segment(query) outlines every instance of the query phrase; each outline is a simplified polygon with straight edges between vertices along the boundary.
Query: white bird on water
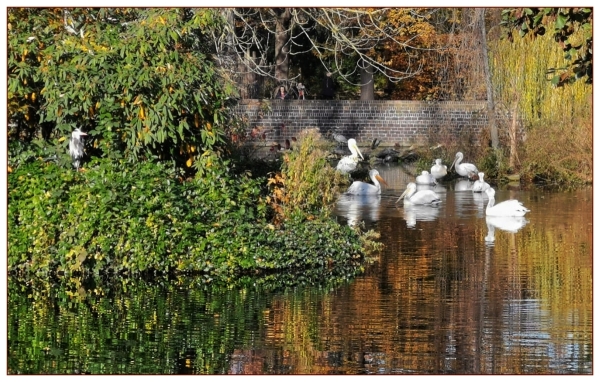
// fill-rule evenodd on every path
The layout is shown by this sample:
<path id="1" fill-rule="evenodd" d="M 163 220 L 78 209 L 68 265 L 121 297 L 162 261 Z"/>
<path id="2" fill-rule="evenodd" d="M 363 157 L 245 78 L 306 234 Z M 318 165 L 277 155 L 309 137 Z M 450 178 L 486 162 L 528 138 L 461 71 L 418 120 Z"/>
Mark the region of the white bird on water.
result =
<path id="1" fill-rule="evenodd" d="M 355 139 L 348 139 L 347 143 L 348 147 L 352 154 L 351 155 L 342 157 L 336 166 L 336 170 L 346 174 L 354 171 L 357 167 L 359 160 L 359 155 L 364 161 L 364 158 L 358 147 Z"/>
<path id="2" fill-rule="evenodd" d="M 491 187 L 488 183 L 484 181 L 484 173 L 479 171 L 478 176 L 480 178 L 473 183 L 472 191 L 475 192 L 484 192 Z"/>
<path id="3" fill-rule="evenodd" d="M 365 182 L 359 181 L 354 181 L 351 185 L 346 192 L 347 194 L 358 195 L 377 195 L 381 194 L 381 187 L 380 182 L 386 185 L 387 183 L 379 174 L 378 170 L 374 169 L 369 170 L 369 175 L 373 183 L 374 184 L 370 184 Z"/>
<path id="4" fill-rule="evenodd" d="M 457 152 L 454 160 L 450 168 L 451 170 L 454 165 L 456 171 L 460 176 L 467 177 L 471 179 L 477 179 L 477 175 L 479 171 L 475 165 L 470 163 L 460 163 L 463 159 L 463 152 Z"/>
<path id="5" fill-rule="evenodd" d="M 491 187 L 485 191 L 489 199 L 488 204 L 486 208 L 486 216 L 524 216 L 530 210 L 523 206 L 523 204 L 517 200 L 513 199 L 501 202 L 502 203 L 495 204 L 495 190 Z"/>
<path id="6" fill-rule="evenodd" d="M 422 190 L 416 191 L 416 184 L 413 182 L 409 182 L 407 187 L 403 194 L 399 197 L 396 203 L 400 201 L 400 199 L 404 198 L 404 204 L 421 205 L 436 205 L 441 202 L 441 200 L 438 194 L 431 190 Z"/>
<path id="7" fill-rule="evenodd" d="M 84 141 L 82 137 L 88 135 L 83 132 L 77 127 L 72 133 L 69 144 L 69 152 L 72 158 L 74 167 L 78 170 L 80 166 L 80 162 L 83 157 L 84 153 Z"/>
<path id="8" fill-rule="evenodd" d="M 442 159 L 436 159 L 434 164 L 431 168 L 431 175 L 437 179 L 444 177 L 447 173 L 447 166 L 442 164 Z"/>
<path id="9" fill-rule="evenodd" d="M 436 185 L 437 183 L 434 176 L 432 175 L 427 171 L 422 171 L 421 175 L 417 176 L 416 179 L 416 184 L 425 185 Z"/>

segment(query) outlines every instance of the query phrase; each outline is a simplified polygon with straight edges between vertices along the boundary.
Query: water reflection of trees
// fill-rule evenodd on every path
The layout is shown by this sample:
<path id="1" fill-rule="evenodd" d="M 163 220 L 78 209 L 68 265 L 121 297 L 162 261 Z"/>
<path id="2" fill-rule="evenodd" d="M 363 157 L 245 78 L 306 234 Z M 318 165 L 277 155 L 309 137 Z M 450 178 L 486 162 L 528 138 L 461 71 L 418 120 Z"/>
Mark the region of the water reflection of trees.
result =
<path id="1" fill-rule="evenodd" d="M 440 230 L 435 222 L 421 222 L 419 230 L 407 230 L 404 220 L 398 217 L 379 227 L 387 245 L 385 253 L 363 278 L 324 297 L 317 308 L 288 306 L 281 314 L 282 331 L 289 334 L 287 347 L 295 354 L 293 373 L 411 373 L 506 374 L 589 373 L 591 369 L 591 268 L 591 213 L 589 209 L 564 225 L 564 216 L 557 215 L 540 227 L 529 225 L 525 236 L 505 231 L 497 235 L 495 246 L 485 246 L 486 224 L 450 224 Z M 342 354 L 343 362 L 332 363 L 325 354 Z M 564 362 L 573 353 L 574 359 L 566 371 L 564 364 L 557 369 L 557 362 Z M 588 353 L 588 357 L 575 357 L 575 353 Z M 302 329 L 301 321 L 312 323 Z M 590 205 L 583 203 L 582 212 Z M 549 336 L 550 346 L 544 341 Z"/>
<path id="2" fill-rule="evenodd" d="M 180 373 L 207 374 L 357 374 L 361 373 L 508 374 L 590 373 L 592 365 L 592 211 L 585 199 L 565 203 L 564 198 L 547 198 L 545 208 L 555 211 L 569 204 L 569 217 L 559 213 L 544 216 L 544 225 L 537 224 L 539 209 L 533 209 L 526 229 L 517 234 L 496 231 L 494 246 L 486 246 L 487 225 L 481 217 L 468 224 L 450 220 L 418 221 L 418 229 L 408 229 L 402 216 L 392 216 L 378 227 L 388 247 L 362 277 L 336 288 L 292 288 L 273 293 L 250 288 L 239 290 L 210 290 L 178 280 L 163 284 L 140 283 L 107 288 L 79 283 L 30 285 L 9 282 L 8 371 L 35 374 L 90 372 L 94 374 L 149 374 Z"/>

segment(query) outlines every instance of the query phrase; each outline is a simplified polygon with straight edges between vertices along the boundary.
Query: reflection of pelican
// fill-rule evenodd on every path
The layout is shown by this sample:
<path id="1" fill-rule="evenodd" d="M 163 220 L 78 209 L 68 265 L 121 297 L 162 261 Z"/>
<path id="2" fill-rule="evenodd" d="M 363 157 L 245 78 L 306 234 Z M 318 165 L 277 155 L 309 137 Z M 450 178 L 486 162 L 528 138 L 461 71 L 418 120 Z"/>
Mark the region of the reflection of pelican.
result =
<path id="1" fill-rule="evenodd" d="M 362 221 L 375 222 L 379 220 L 379 208 L 381 201 L 381 195 L 357 195 L 341 194 L 336 205 L 336 209 L 338 209 L 340 215 L 345 215 L 349 226 L 354 226 Z"/>
<path id="2" fill-rule="evenodd" d="M 444 177 L 447 173 L 447 166 L 442 164 L 442 160 L 440 159 L 436 159 L 435 162 L 435 166 L 434 164 L 431 168 L 431 175 L 432 175 L 437 179 Z"/>
<path id="3" fill-rule="evenodd" d="M 473 185 L 472 191 L 475 192 L 483 192 L 490 188 L 490 185 L 486 182 L 484 180 L 484 173 L 479 171 L 478 175 L 479 179 L 474 182 Z"/>
<path id="4" fill-rule="evenodd" d="M 431 205 L 440 204 L 441 200 L 438 194 L 431 190 L 424 190 L 416 191 L 416 183 L 410 182 L 407 187 L 403 194 L 399 197 L 396 203 L 401 199 L 404 198 L 404 204 Z"/>
<path id="5" fill-rule="evenodd" d="M 414 228 L 417 221 L 432 221 L 436 220 L 439 215 L 439 210 L 436 206 L 424 205 L 405 205 L 404 209 L 404 218 L 406 222 L 408 228 Z"/>
<path id="6" fill-rule="evenodd" d="M 485 215 L 486 204 L 487 204 L 485 200 L 487 196 L 484 191 L 481 193 L 473 193 L 472 196 L 474 202 L 477 208 L 478 213 L 477 216 L 480 217 L 484 217 Z"/>
<path id="7" fill-rule="evenodd" d="M 493 247 L 493 244 L 495 240 L 495 227 L 493 224 L 487 223 L 488 232 L 484 239 L 487 244 L 491 244 Z"/>
<path id="8" fill-rule="evenodd" d="M 421 175 L 417 176 L 416 179 L 416 184 L 423 185 L 433 185 L 437 184 L 437 183 L 434 176 L 432 175 L 427 171 L 422 171 Z"/>
<path id="9" fill-rule="evenodd" d="M 515 233 L 517 232 L 526 225 L 528 221 L 522 216 L 486 216 L 486 223 L 507 232 Z"/>
<path id="10" fill-rule="evenodd" d="M 495 190 L 492 188 L 490 188 L 485 191 L 489 199 L 486 211 L 486 216 L 524 216 L 530 209 L 525 208 L 522 203 L 517 200 L 512 199 L 510 200 L 504 201 L 495 205 Z"/>
<path id="11" fill-rule="evenodd" d="M 348 156 L 345 156 L 341 158 L 337 165 L 336 170 L 340 171 L 343 173 L 349 173 L 355 170 L 359 161 L 358 155 L 364 160 L 364 158 L 358 147 L 355 139 L 350 139 L 346 142 L 348 143 L 348 147 L 352 154 Z"/>
<path id="12" fill-rule="evenodd" d="M 473 183 L 472 181 L 463 179 L 456 182 L 454 188 L 455 191 L 471 191 L 473 187 Z"/>
<path id="13" fill-rule="evenodd" d="M 376 169 L 372 169 L 368 172 L 373 184 L 371 184 L 359 181 L 354 181 L 348 189 L 346 193 L 356 195 L 379 195 L 381 192 L 381 187 L 380 182 L 387 185 L 386 181 L 381 177 Z"/>
<path id="14" fill-rule="evenodd" d="M 475 165 L 470 163 L 461 163 L 463 156 L 462 152 L 457 152 L 454 160 L 450 168 L 451 170 L 454 165 L 456 171 L 460 176 L 467 177 L 471 179 L 476 179 L 479 171 Z"/>
<path id="15" fill-rule="evenodd" d="M 485 237 L 485 241 L 492 244 L 495 240 L 495 228 L 512 233 L 516 233 L 527 224 L 527 220 L 521 216 L 486 216 L 486 222 L 488 230 L 487 236 Z"/>

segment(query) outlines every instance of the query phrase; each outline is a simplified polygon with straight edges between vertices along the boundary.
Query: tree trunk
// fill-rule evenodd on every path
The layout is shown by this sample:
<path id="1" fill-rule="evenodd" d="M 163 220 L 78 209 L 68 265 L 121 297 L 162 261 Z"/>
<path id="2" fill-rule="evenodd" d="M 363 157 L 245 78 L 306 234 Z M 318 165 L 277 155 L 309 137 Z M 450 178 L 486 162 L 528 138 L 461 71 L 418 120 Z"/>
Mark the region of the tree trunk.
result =
<path id="1" fill-rule="evenodd" d="M 481 42 L 483 61 L 483 65 L 485 77 L 487 93 L 487 108 L 488 124 L 490 131 L 492 148 L 497 149 L 499 144 L 498 133 L 495 115 L 495 105 L 493 95 L 493 91 L 491 75 L 489 66 L 489 62 L 487 44 L 487 36 L 485 24 L 485 8 L 478 8 L 475 10 L 476 14 L 476 19 L 479 24 L 481 32 Z"/>
<path id="2" fill-rule="evenodd" d="M 360 100 L 374 100 L 374 86 L 373 69 L 371 65 L 363 60 L 360 71 L 361 75 L 361 93 Z"/>
<path id="3" fill-rule="evenodd" d="M 290 36 L 289 29 L 289 24 L 291 17 L 291 12 L 289 8 L 275 8 L 274 11 L 276 15 L 275 46 L 275 77 L 279 80 L 288 80 L 289 64 L 289 42 Z"/>

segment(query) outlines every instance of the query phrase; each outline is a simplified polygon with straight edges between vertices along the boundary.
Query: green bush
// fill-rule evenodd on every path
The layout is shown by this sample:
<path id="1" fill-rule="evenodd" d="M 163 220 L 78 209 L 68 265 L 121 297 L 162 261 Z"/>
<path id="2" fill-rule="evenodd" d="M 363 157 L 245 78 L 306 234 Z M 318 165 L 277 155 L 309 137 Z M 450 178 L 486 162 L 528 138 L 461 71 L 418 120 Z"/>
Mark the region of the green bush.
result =
<path id="1" fill-rule="evenodd" d="M 85 274 L 93 275 L 116 274 L 120 275 L 167 274 L 202 274 L 209 280 L 233 281 L 243 276 L 266 275 L 284 271 L 291 274 L 309 271 L 327 277 L 336 274 L 352 275 L 360 271 L 365 258 L 361 234 L 324 216 L 317 216 L 312 220 L 288 219 L 279 227 L 271 224 L 265 178 L 252 179 L 248 174 L 233 175 L 220 163 L 206 168 L 203 175 L 185 181 L 176 170 L 163 164 L 144 162 L 131 165 L 122 160 L 94 159 L 82 172 L 39 161 L 23 164 L 8 175 L 8 271 L 16 275 Z"/>
<path id="2" fill-rule="evenodd" d="M 76 126 L 89 133 L 88 154 L 126 158 L 130 161 L 144 159 L 173 161 L 184 168 L 191 167 L 196 157 L 223 145 L 229 124 L 228 100 L 236 94 L 235 88 L 221 78 L 219 70 L 209 58 L 209 39 L 205 36 L 224 27 L 219 10 L 206 8 L 191 9 L 179 8 L 72 8 L 11 8 L 8 15 L 8 112 L 11 123 L 8 139 L 28 142 L 36 137 L 48 140 L 68 137 Z"/>

